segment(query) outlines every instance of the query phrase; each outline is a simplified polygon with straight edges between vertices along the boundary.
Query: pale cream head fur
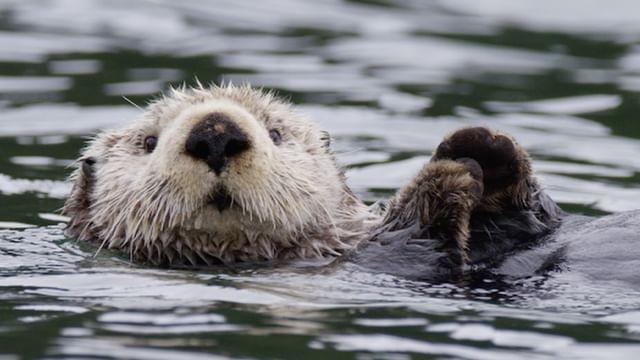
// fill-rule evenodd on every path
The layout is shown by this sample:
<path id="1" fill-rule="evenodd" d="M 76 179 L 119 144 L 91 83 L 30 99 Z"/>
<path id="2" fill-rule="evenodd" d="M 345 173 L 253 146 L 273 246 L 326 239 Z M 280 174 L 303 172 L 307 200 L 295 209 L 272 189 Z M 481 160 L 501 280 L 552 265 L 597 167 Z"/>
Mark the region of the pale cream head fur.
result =
<path id="1" fill-rule="evenodd" d="M 272 94 L 244 86 L 218 86 L 176 89 L 149 105 L 142 115 L 127 128 L 100 133 L 82 153 L 72 177 L 74 187 L 63 211 L 72 217 L 68 231 L 79 238 L 97 240 L 104 246 L 128 251 L 135 260 L 161 264 L 209 264 L 219 261 L 226 262 L 314 258 L 338 254 L 355 246 L 367 231 L 369 222 L 374 217 L 346 186 L 344 176 L 328 146 L 327 134 Z M 205 162 L 188 155 L 185 151 L 186 138 L 197 123 L 211 113 L 223 113 L 250 139 L 251 148 L 231 159 L 220 174 L 216 175 Z M 210 197 L 223 186 L 232 199 L 232 206 L 222 212 L 210 204 Z M 158 136 L 157 147 L 148 154 L 143 147 L 147 136 Z M 283 136 L 280 144 L 274 144 L 268 132 L 275 129 Z"/>

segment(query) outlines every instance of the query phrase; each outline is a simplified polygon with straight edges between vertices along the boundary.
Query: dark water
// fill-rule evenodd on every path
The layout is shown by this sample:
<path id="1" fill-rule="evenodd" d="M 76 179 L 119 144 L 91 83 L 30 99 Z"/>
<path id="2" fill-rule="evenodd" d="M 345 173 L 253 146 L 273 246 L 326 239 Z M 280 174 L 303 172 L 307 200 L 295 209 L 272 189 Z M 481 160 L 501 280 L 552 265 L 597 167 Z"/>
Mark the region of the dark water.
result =
<path id="1" fill-rule="evenodd" d="M 537 170 L 550 193 L 569 211 L 591 215 L 640 208 L 640 4 L 636 1 L 469 0 L 269 1 L 42 1 L 0 0 L 0 228 L 0 322 L 0 358 L 112 358 L 161 359 L 226 357 L 311 359 L 504 358 L 570 358 L 637 359 L 640 355 L 640 292 L 614 284 L 569 277 L 561 280 L 526 279 L 517 293 L 488 282 L 480 287 L 423 284 L 346 269 L 331 275 L 290 270 L 230 273 L 173 271 L 137 267 L 107 251 L 94 258 L 94 249 L 63 237 L 57 211 L 70 187 L 63 180 L 84 139 L 98 129 L 123 124 L 139 112 L 122 97 L 141 105 L 172 83 L 229 80 L 276 88 L 333 134 L 341 162 L 349 168 L 350 185 L 369 202 L 388 196 L 415 172 L 446 133 L 463 125 L 483 124 L 512 133 L 532 152 Z"/>

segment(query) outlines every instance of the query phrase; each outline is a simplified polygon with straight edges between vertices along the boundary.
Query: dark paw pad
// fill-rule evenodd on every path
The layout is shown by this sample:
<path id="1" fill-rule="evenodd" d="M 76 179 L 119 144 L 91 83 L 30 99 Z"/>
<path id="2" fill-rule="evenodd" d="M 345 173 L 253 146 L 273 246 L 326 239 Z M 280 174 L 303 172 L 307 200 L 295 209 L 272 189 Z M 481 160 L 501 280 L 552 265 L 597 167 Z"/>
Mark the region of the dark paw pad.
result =
<path id="1" fill-rule="evenodd" d="M 482 196 L 484 190 L 483 179 L 483 171 L 480 165 L 476 160 L 469 158 L 461 158 L 455 160 L 464 166 L 466 170 L 471 176 L 475 181 L 475 185 L 472 190 L 473 195 L 479 198 Z"/>
<path id="2" fill-rule="evenodd" d="M 518 149 L 512 140 L 506 136 L 493 133 L 484 127 L 477 127 L 459 130 L 439 145 L 432 160 L 450 159 L 459 161 L 466 157 L 475 160 L 482 169 L 485 192 L 493 192 L 515 183 L 519 180 L 519 158 Z"/>

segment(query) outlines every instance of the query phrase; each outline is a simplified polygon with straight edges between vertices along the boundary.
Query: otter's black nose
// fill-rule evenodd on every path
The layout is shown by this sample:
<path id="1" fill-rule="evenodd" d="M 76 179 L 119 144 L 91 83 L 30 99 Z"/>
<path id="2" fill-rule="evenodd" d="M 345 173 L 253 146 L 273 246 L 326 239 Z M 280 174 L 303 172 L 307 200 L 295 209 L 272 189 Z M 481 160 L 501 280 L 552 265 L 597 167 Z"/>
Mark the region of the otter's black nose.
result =
<path id="1" fill-rule="evenodd" d="M 232 121 L 225 114 L 219 113 L 211 113 L 195 125 L 188 137 L 186 143 L 186 153 L 195 158 L 205 161 L 212 170 L 218 175 L 220 174 L 230 159 L 245 151 L 250 148 L 250 141 L 244 132 Z"/>

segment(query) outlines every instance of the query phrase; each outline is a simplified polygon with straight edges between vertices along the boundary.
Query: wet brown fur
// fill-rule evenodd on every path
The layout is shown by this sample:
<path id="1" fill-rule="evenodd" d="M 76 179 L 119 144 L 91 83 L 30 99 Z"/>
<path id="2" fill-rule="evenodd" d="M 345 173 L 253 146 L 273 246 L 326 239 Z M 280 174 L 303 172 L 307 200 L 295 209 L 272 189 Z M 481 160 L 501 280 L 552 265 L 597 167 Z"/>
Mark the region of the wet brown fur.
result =
<path id="1" fill-rule="evenodd" d="M 532 177 L 531 162 L 528 154 L 510 135 L 498 132 L 494 132 L 486 128 L 478 127 L 471 127 L 458 130 L 446 137 L 438 147 L 431 161 L 436 162 L 445 159 L 474 158 L 482 167 L 483 173 L 484 192 L 476 211 L 499 212 L 507 206 L 526 207 L 530 200 L 533 188 L 537 188 L 536 180 Z"/>

